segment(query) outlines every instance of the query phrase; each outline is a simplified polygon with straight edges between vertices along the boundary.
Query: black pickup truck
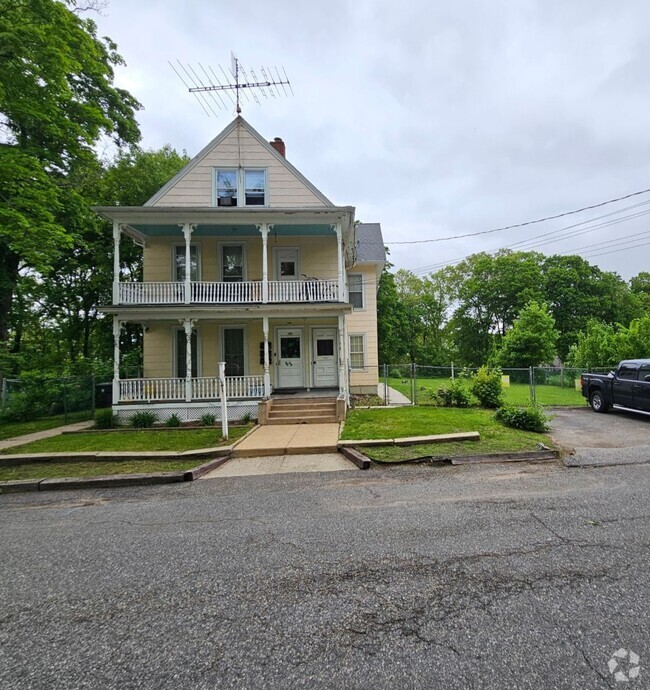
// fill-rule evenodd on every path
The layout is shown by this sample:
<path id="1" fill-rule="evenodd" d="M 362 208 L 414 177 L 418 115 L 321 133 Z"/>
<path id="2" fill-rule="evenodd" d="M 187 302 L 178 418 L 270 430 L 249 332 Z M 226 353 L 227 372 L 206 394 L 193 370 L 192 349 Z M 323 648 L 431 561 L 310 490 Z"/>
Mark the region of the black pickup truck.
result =
<path id="1" fill-rule="evenodd" d="M 582 395 L 588 399 L 590 405 L 595 412 L 604 413 L 613 405 L 650 412 L 650 359 L 641 359 L 637 360 L 623 360 L 615 371 L 605 375 L 587 373 L 581 374 L 581 385 Z"/>

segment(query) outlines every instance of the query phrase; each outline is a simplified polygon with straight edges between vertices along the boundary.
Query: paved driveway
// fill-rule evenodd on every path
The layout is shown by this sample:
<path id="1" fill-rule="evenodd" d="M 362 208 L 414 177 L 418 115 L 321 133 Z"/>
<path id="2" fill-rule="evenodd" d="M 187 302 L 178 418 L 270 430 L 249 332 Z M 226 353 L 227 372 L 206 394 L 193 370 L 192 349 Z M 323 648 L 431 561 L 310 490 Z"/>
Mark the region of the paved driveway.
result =
<path id="1" fill-rule="evenodd" d="M 552 410 L 551 434 L 554 440 L 565 448 L 625 448 L 650 444 L 650 414 L 630 412 L 614 408 L 604 414 L 595 413 L 589 408 L 556 408 Z"/>

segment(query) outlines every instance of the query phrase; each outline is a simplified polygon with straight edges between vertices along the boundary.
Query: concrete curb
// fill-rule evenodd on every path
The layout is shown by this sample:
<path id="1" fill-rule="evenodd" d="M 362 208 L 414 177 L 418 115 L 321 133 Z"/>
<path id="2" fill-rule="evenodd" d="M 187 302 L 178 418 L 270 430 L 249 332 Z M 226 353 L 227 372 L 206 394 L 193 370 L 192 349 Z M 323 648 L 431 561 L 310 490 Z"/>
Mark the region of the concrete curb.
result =
<path id="1" fill-rule="evenodd" d="M 423 444 L 427 444 L 444 443 L 462 441 L 480 441 L 480 434 L 477 432 L 464 432 L 460 433 L 442 434 L 423 436 L 409 437 L 405 437 L 393 439 L 374 439 L 350 440 L 338 441 L 338 448 L 364 446 L 370 447 L 375 446 L 385 446 L 394 445 L 401 446 Z"/>
<path id="2" fill-rule="evenodd" d="M 0 494 L 71 489 L 104 488 L 131 486 L 140 486 L 179 483 L 193 481 L 222 465 L 230 459 L 231 455 L 229 453 L 212 459 L 190 470 L 182 470 L 167 472 L 109 475 L 104 475 L 93 477 L 70 477 L 43 479 L 15 480 L 0 482 Z"/>
<path id="3" fill-rule="evenodd" d="M 125 461 L 134 459 L 139 460 L 175 460 L 196 458 L 201 459 L 216 456 L 229 456 L 234 446 L 221 446 L 216 448 L 196 449 L 182 452 L 170 451 L 133 452 L 127 451 L 99 451 L 72 453 L 60 452 L 44 453 L 0 455 L 0 464 L 8 467 L 26 464 L 47 462 L 68 463 L 73 463 L 81 461 Z"/>

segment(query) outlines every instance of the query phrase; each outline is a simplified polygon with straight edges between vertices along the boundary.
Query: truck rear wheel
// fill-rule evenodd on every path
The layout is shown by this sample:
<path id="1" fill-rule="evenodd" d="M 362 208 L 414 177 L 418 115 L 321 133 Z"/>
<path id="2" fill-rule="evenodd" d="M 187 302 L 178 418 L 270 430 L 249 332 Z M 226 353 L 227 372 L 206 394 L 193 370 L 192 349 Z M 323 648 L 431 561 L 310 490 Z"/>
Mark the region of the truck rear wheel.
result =
<path id="1" fill-rule="evenodd" d="M 595 412 L 599 413 L 603 413 L 607 412 L 609 408 L 609 404 L 605 402 L 602 392 L 599 390 L 595 390 L 590 393 L 589 402 L 591 407 Z"/>

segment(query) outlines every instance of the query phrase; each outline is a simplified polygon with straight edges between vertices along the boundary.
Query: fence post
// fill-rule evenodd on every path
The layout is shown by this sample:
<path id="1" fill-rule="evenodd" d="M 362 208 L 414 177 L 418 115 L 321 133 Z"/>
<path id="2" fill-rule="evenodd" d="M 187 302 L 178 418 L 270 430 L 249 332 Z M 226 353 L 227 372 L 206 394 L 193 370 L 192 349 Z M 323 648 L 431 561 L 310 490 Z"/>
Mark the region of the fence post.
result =
<path id="1" fill-rule="evenodd" d="M 228 439 L 228 427 L 227 404 L 227 398 L 226 383 L 225 370 L 226 362 L 218 362 L 218 376 L 220 393 L 222 426 L 222 435 L 224 439 Z"/>
<path id="2" fill-rule="evenodd" d="M 417 405 L 417 365 L 415 362 L 413 365 L 413 405 Z"/>
<path id="3" fill-rule="evenodd" d="M 532 403 L 536 402 L 535 401 L 535 392 L 534 373 L 534 369 L 531 365 L 531 367 L 529 367 L 529 376 L 530 394 L 530 398 Z"/>
<path id="4" fill-rule="evenodd" d="M 452 383 L 454 380 L 454 373 L 455 375 L 454 368 L 454 364 L 452 360 L 451 365 L 451 377 Z"/>
<path id="5" fill-rule="evenodd" d="M 66 425 L 68 421 L 67 398 L 67 392 L 66 381 L 64 378 L 62 383 L 63 387 L 63 393 L 64 415 L 64 423 L 66 423 Z"/>
<path id="6" fill-rule="evenodd" d="M 8 383 L 6 378 L 3 378 L 2 383 L 2 406 L 3 410 L 6 406 L 8 397 Z"/>

